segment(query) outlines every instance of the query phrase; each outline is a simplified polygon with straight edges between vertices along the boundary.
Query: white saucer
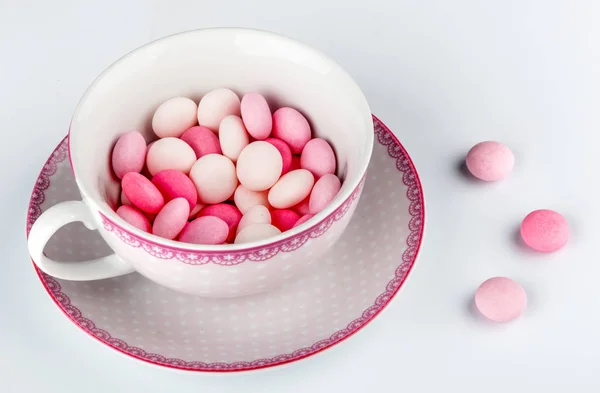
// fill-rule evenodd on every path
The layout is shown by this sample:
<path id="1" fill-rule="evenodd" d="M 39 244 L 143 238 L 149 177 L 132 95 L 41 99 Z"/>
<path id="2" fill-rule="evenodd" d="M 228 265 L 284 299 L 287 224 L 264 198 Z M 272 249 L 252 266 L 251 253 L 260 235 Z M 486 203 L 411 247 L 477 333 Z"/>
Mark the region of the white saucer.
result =
<path id="1" fill-rule="evenodd" d="M 321 261 L 322 267 L 315 273 L 274 291 L 254 296 L 234 299 L 208 299 L 183 295 L 157 285 L 136 273 L 117 278 L 90 282 L 72 282 L 55 279 L 36 269 L 42 283 L 55 303 L 73 323 L 102 343 L 126 355 L 161 366 L 192 371 L 242 371 L 275 366 L 308 357 L 340 342 L 364 327 L 392 300 L 413 267 L 421 245 L 424 226 L 423 191 L 416 171 L 407 153 L 386 126 L 374 117 L 376 137 L 374 151 L 362 197 L 352 220 L 343 236 Z M 52 154 L 41 172 L 32 195 L 28 217 L 28 231 L 41 212 L 58 202 L 80 198 L 67 157 L 67 141 L 66 137 Z M 94 258 L 108 254 L 110 250 L 97 233 L 89 231 L 78 222 L 63 228 L 51 239 L 46 249 L 47 255 L 59 260 L 75 261 Z"/>

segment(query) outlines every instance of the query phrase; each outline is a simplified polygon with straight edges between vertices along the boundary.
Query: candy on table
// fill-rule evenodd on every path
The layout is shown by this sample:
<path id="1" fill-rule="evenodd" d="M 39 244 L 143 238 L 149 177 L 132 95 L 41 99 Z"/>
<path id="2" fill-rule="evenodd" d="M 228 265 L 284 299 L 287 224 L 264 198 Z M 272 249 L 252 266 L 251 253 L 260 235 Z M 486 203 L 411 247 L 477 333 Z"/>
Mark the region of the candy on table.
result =
<path id="1" fill-rule="evenodd" d="M 279 229 L 272 225 L 268 224 L 251 224 L 242 229 L 238 234 L 235 239 L 235 244 L 245 243 L 262 240 L 280 234 L 281 232 Z"/>
<path id="2" fill-rule="evenodd" d="M 486 141 L 477 144 L 470 149 L 466 157 L 466 165 L 471 174 L 480 180 L 489 181 L 498 181 L 503 179 L 512 171 L 514 164 L 514 155 L 508 147 L 496 141 Z"/>
<path id="3" fill-rule="evenodd" d="M 180 139 L 172 137 L 166 137 L 156 141 L 148 151 L 146 159 L 146 164 L 151 175 L 154 175 L 162 170 L 169 169 L 175 169 L 187 174 L 196 160 L 196 156 L 193 149 L 185 142 Z"/>
<path id="4" fill-rule="evenodd" d="M 262 205 L 268 208 L 270 207 L 268 200 L 268 191 L 253 191 L 248 189 L 240 184 L 236 189 L 234 195 L 234 202 L 240 211 L 244 214 L 251 208 L 256 205 Z"/>
<path id="5" fill-rule="evenodd" d="M 529 213 L 523 220 L 521 226 L 521 235 L 523 240 L 527 245 L 535 250 L 542 252 L 554 252 L 564 247 L 568 242 L 570 230 L 567 220 L 560 214 L 554 211 L 545 209 L 540 209 Z"/>
<path id="6" fill-rule="evenodd" d="M 155 134 L 160 138 L 171 137 L 180 137 L 184 131 L 197 124 L 197 104 L 192 100 L 185 97 L 176 97 L 166 101 L 157 108 L 152 119 L 152 128 Z"/>
<path id="7" fill-rule="evenodd" d="M 239 223 L 237 228 L 236 233 L 238 233 L 246 227 L 253 224 L 271 224 L 271 214 L 268 208 L 262 205 L 255 205 L 246 212 L 242 217 Z"/>
<path id="8" fill-rule="evenodd" d="M 268 199 L 271 206 L 277 209 L 287 209 L 297 204 L 307 197 L 310 194 L 314 184 L 314 177 L 308 170 L 300 169 L 288 173 L 282 176 L 270 190 L 268 195 Z"/>
<path id="9" fill-rule="evenodd" d="M 113 170 L 119 179 L 122 179 L 125 174 L 129 172 L 135 172 L 140 173 L 142 170 L 144 165 L 146 154 L 146 143 L 143 136 L 138 131 L 130 131 L 120 136 L 113 149 L 111 161 Z"/>
<path id="10" fill-rule="evenodd" d="M 493 277 L 483 282 L 475 292 L 475 304 L 478 310 L 487 318 L 493 321 L 500 322 L 508 322 L 520 316 L 526 308 L 527 302 L 527 296 L 525 290 L 520 284 L 509 278 L 503 277 Z"/>
<path id="11" fill-rule="evenodd" d="M 240 100 L 236 93 L 226 88 L 220 88 L 210 92 L 203 96 L 198 105 L 197 116 L 198 124 L 208 128 L 217 133 L 218 133 L 220 123 L 227 115 L 240 115 Z"/>
<path id="12" fill-rule="evenodd" d="M 329 143 L 323 139 L 319 138 L 314 138 L 307 142 L 301 154 L 301 168 L 309 170 L 317 179 L 326 174 L 331 174 L 335 173 L 336 167 L 336 160 L 334 152 Z"/>
<path id="13" fill-rule="evenodd" d="M 195 219 L 185 225 L 179 236 L 179 241 L 188 243 L 214 245 L 225 243 L 229 233 L 229 228 L 226 222 L 220 218 L 213 216 L 203 216 Z"/>
<path id="14" fill-rule="evenodd" d="M 278 150 L 281 155 L 282 159 L 282 175 L 287 173 L 289 171 L 292 164 L 292 154 L 290 149 L 288 145 L 283 141 L 279 139 L 275 138 L 268 138 L 264 141 L 273 145 Z M 296 168 L 299 169 L 301 168 Z"/>
<path id="15" fill-rule="evenodd" d="M 333 174 L 325 174 L 316 182 L 310 194 L 309 207 L 309 213 L 314 215 L 318 213 L 331 203 L 338 193 L 341 187 L 341 183 L 338 177 Z"/>
<path id="16" fill-rule="evenodd" d="M 152 226 L 152 234 L 171 240 L 177 237 L 187 223 L 190 211 L 190 207 L 188 201 L 184 198 L 175 198 L 166 203 L 164 206 L 156 216 Z"/>
<path id="17" fill-rule="evenodd" d="M 311 214 L 307 214 L 303 216 L 294 224 L 294 227 L 301 225 L 313 217 L 313 215 Z"/>
<path id="18" fill-rule="evenodd" d="M 289 209 L 276 209 L 271 212 L 272 225 L 278 228 L 282 232 L 289 230 L 295 226 L 296 222 L 300 219 L 300 215 L 294 211 Z"/>
<path id="19" fill-rule="evenodd" d="M 153 183 L 141 174 L 134 172 L 129 172 L 122 178 L 122 188 L 124 193 L 132 204 L 143 212 L 151 214 L 157 214 L 164 205 L 164 198 L 160 192 Z"/>
<path id="20" fill-rule="evenodd" d="M 181 136 L 180 139 L 188 144 L 194 151 L 196 158 L 199 158 L 207 154 L 222 154 L 219 138 L 208 128 L 201 126 L 193 126 L 185 131 Z"/>
<path id="21" fill-rule="evenodd" d="M 241 152 L 249 143 L 249 136 L 244 126 L 244 124 L 241 118 L 235 115 L 229 115 L 222 120 L 219 127 L 219 140 L 221 149 L 223 154 L 234 162 L 236 163 Z"/>
<path id="22" fill-rule="evenodd" d="M 300 154 L 309 140 L 311 139 L 311 131 L 309 123 L 303 115 L 295 109 L 288 107 L 282 107 L 275 111 L 272 117 L 273 121 L 272 127 L 273 129 L 272 135 L 276 138 L 283 140 L 290 148 L 293 154 Z"/>
<path id="23" fill-rule="evenodd" d="M 150 232 L 151 228 L 151 224 L 144 214 L 134 207 L 127 205 L 122 205 L 116 210 L 116 214 L 128 223 L 141 230 L 145 232 Z"/>
<path id="24" fill-rule="evenodd" d="M 189 204 L 189 208 L 192 209 L 196 206 L 198 197 L 196 188 L 188 176 L 177 170 L 173 169 L 164 169 L 153 176 L 151 181 L 161 193 L 167 202 L 175 198 L 181 197 L 186 199 Z"/>
<path id="25" fill-rule="evenodd" d="M 247 93 L 242 97 L 240 109 L 243 122 L 248 133 L 256 140 L 264 140 L 271 134 L 272 126 L 272 114 L 266 99 L 261 95 L 257 93 Z"/>
<path id="26" fill-rule="evenodd" d="M 200 158 L 194 163 L 190 173 L 190 177 L 197 189 L 199 201 L 206 204 L 214 204 L 223 202 L 230 198 L 234 193 L 238 184 L 238 180 L 236 176 L 236 168 L 232 161 L 223 155 L 215 154 L 209 154 Z"/>
<path id="27" fill-rule="evenodd" d="M 242 213 L 235 206 L 225 203 L 218 203 L 220 204 L 209 205 L 202 209 L 198 215 L 198 217 L 209 216 L 214 216 L 220 218 L 227 223 L 229 229 L 229 233 L 226 241 L 230 243 L 234 240 L 236 233 L 237 228 L 239 223 L 242 218 Z"/>
<path id="28" fill-rule="evenodd" d="M 282 172 L 282 158 L 280 153 L 272 144 L 262 141 L 257 141 L 251 143 L 243 149 L 238 158 L 236 172 L 240 183 L 249 190 L 256 191 L 263 191 L 272 187 L 278 180 Z"/>

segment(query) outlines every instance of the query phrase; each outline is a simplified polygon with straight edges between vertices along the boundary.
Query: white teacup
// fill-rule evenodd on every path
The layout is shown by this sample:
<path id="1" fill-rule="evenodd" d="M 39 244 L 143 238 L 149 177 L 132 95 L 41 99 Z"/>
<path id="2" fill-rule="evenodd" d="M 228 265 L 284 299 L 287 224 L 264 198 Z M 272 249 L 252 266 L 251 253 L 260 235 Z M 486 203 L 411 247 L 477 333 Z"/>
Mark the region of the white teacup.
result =
<path id="1" fill-rule="evenodd" d="M 73 116 L 69 137 L 69 155 L 74 174 L 83 200 L 63 202 L 47 210 L 33 225 L 28 239 L 29 251 L 36 265 L 49 275 L 66 280 L 95 280 L 118 276 L 136 271 L 159 284 L 180 292 L 210 297 L 230 297 L 247 295 L 268 290 L 295 278 L 318 263 L 319 258 L 343 233 L 356 207 L 372 152 L 374 136 L 371 113 L 364 95 L 350 76 L 331 59 L 303 44 L 273 33 L 242 28 L 214 28 L 181 33 L 155 41 L 133 51 L 117 61 L 99 76 L 84 94 Z M 163 101 L 176 96 L 186 96 L 198 101 L 207 91 L 226 86 L 241 95 L 247 92 L 258 92 L 266 96 L 272 108 L 290 106 L 298 109 L 308 118 L 314 135 L 330 141 L 336 153 L 339 175 L 343 181 L 341 191 L 329 206 L 302 225 L 263 241 L 230 245 L 198 245 L 167 240 L 139 230 L 121 219 L 115 212 L 121 185 L 110 169 L 110 152 L 119 136 L 128 130 L 140 130 L 148 141 L 155 139 L 150 124 L 153 112 Z M 59 228 L 73 221 L 81 221 L 90 229 L 97 229 L 115 253 L 101 259 L 72 263 L 51 260 L 42 253 L 46 243 Z"/>

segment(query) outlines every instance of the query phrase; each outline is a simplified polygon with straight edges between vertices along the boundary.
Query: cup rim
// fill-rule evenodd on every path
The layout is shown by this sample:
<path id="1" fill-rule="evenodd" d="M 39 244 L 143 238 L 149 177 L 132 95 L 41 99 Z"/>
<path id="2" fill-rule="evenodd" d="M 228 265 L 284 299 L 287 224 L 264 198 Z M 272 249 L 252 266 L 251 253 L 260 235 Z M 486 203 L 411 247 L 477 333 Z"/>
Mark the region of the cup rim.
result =
<path id="1" fill-rule="evenodd" d="M 77 169 L 72 157 L 71 148 L 71 126 L 68 135 L 68 154 L 73 174 L 84 201 L 99 213 L 102 220 L 107 221 L 133 236 L 169 249 L 194 252 L 223 253 L 231 252 L 248 251 L 283 243 L 292 238 L 306 233 L 334 215 L 360 190 L 372 155 L 374 140 L 374 130 L 371 122 L 371 132 L 367 132 L 365 152 L 355 178 L 345 180 L 344 183 L 350 181 L 349 185 L 341 192 L 321 211 L 302 224 L 287 231 L 263 240 L 237 244 L 227 244 L 211 245 L 187 243 L 163 238 L 141 230 L 128 223 L 118 216 L 106 203 L 102 204 L 95 199 L 90 197 L 88 193 L 77 180 Z M 184 31 L 162 37 L 151 41 L 130 51 L 116 60 L 107 67 L 92 81 L 79 100 L 72 117 L 74 119 L 84 102 L 89 99 L 95 88 L 102 80 L 108 74 L 128 58 L 141 51 L 155 45 L 180 37 L 221 31 L 227 33 L 246 33 L 257 34 L 283 41 L 311 53 L 339 73 L 347 77 L 347 81 L 359 92 L 363 99 L 364 109 L 373 121 L 370 108 L 363 91 L 350 74 L 331 58 L 322 52 L 300 41 L 281 34 L 259 29 L 239 27 L 210 27 Z"/>

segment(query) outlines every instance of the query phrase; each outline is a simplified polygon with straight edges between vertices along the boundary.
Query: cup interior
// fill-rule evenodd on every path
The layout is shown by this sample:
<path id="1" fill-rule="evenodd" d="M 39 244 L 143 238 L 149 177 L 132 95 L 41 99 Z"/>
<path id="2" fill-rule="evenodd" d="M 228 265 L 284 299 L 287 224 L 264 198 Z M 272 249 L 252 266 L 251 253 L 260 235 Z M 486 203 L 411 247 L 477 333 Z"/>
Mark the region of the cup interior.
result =
<path id="1" fill-rule="evenodd" d="M 247 29 L 219 28 L 192 31 L 178 34 L 155 41 L 131 52 L 116 62 L 97 78 L 83 96 L 73 117 L 70 130 L 70 155 L 77 183 L 84 198 L 105 216 L 141 236 L 152 236 L 156 242 L 175 243 L 142 232 L 121 220 L 114 212 L 120 193 L 120 184 L 110 167 L 110 153 L 119 136 L 130 130 L 140 131 L 148 143 L 156 138 L 151 127 L 152 114 L 161 103 L 172 97 L 185 96 L 198 102 L 205 93 L 220 87 L 230 88 L 240 96 L 248 92 L 259 92 L 266 97 L 272 109 L 284 106 L 290 106 L 300 111 L 309 121 L 314 135 L 325 139 L 334 147 L 338 165 L 337 173 L 343 181 L 342 189 L 334 201 L 313 220 L 326 216 L 347 199 L 360 182 L 366 171 L 373 145 L 373 124 L 370 110 L 361 89 L 340 66 L 322 54 L 301 43 L 273 33 Z M 299 231 L 292 230 L 278 236 L 285 238 Z"/>

